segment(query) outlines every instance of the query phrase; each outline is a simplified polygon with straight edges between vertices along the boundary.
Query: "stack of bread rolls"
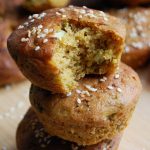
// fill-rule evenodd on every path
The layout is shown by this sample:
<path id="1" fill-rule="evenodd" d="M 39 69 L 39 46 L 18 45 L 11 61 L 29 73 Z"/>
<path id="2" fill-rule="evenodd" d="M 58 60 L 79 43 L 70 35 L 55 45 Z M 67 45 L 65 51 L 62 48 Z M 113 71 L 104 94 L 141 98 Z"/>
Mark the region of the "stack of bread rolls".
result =
<path id="1" fill-rule="evenodd" d="M 125 26 L 121 20 L 97 10 L 90 9 L 86 7 L 80 7 L 68 6 L 70 7 L 51 9 L 35 15 L 29 16 L 28 20 L 18 27 L 11 35 L 8 40 L 8 48 L 10 53 L 23 73 L 32 83 L 30 91 L 30 96 L 31 107 L 19 125 L 17 132 L 17 144 L 18 150 L 97 150 L 117 150 L 120 140 L 124 130 L 127 126 L 139 98 L 141 91 L 141 84 L 138 75 L 128 66 L 120 62 L 125 43 Z"/>

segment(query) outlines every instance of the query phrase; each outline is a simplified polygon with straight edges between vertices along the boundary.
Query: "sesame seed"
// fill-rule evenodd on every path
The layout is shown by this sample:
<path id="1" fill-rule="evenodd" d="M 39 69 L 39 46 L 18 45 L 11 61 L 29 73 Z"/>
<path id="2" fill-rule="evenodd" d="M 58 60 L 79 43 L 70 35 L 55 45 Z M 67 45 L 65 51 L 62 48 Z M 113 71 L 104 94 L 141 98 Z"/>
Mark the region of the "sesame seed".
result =
<path id="1" fill-rule="evenodd" d="M 114 76 L 115 79 L 119 79 L 120 75 L 119 74 L 115 74 L 115 78 Z"/>
<path id="2" fill-rule="evenodd" d="M 38 28 L 38 29 L 42 29 L 43 27 L 43 25 L 39 25 Z"/>
<path id="3" fill-rule="evenodd" d="M 82 15 L 79 15 L 79 18 L 82 18 Z"/>
<path id="4" fill-rule="evenodd" d="M 111 85 L 110 85 L 107 87 L 109 90 L 113 90 L 115 88 Z"/>
<path id="5" fill-rule="evenodd" d="M 76 93 L 81 94 L 82 93 L 80 89 L 79 91 L 77 88 Z"/>
<path id="6" fill-rule="evenodd" d="M 89 8 L 88 13 L 93 14 L 94 12 L 94 11 L 90 9 Z"/>
<path id="7" fill-rule="evenodd" d="M 33 19 L 31 20 L 30 21 L 30 22 L 34 22 L 36 20 Z"/>
<path id="8" fill-rule="evenodd" d="M 31 37 L 31 32 L 32 31 L 28 30 L 28 37 Z"/>
<path id="9" fill-rule="evenodd" d="M 69 8 L 73 8 L 74 6 L 73 5 L 69 5 Z"/>
<path id="10" fill-rule="evenodd" d="M 100 82 L 105 82 L 107 79 L 108 78 L 104 76 L 104 77 L 100 79 Z"/>
<path id="11" fill-rule="evenodd" d="M 90 96 L 90 93 L 87 91 L 82 91 L 81 95 L 82 94 L 89 96 Z"/>
<path id="12" fill-rule="evenodd" d="M 47 43 L 48 41 L 48 39 L 44 39 L 43 42 L 43 43 Z"/>
<path id="13" fill-rule="evenodd" d="M 72 94 L 70 91 L 68 94 L 67 92 L 67 97 L 71 96 Z"/>
<path id="14" fill-rule="evenodd" d="M 60 16 L 61 14 L 62 13 L 56 12 L 56 15 Z"/>
<path id="15" fill-rule="evenodd" d="M 41 18 L 45 17 L 46 13 L 44 13 L 44 12 L 40 14 L 40 16 Z"/>
<path id="16" fill-rule="evenodd" d="M 21 25 L 17 28 L 19 29 L 23 29 L 24 27 L 25 26 Z"/>
<path id="17" fill-rule="evenodd" d="M 24 25 L 28 26 L 30 24 L 27 22 L 25 22 Z"/>
<path id="18" fill-rule="evenodd" d="M 35 48 L 35 52 L 36 51 L 40 50 L 40 46 L 36 46 Z"/>
<path id="19" fill-rule="evenodd" d="M 65 9 L 62 8 L 58 11 L 62 12 L 65 12 Z"/>
<path id="20" fill-rule="evenodd" d="M 29 41 L 29 38 L 21 38 L 21 42 L 25 42 Z"/>
<path id="21" fill-rule="evenodd" d="M 46 36 L 47 35 L 42 33 L 38 35 L 37 38 L 45 38 Z"/>
<path id="22" fill-rule="evenodd" d="M 85 6 L 83 6 L 83 8 L 88 8 Z"/>
<path id="23" fill-rule="evenodd" d="M 62 15 L 63 19 L 64 18 L 68 17 L 66 15 Z"/>
<path id="24" fill-rule="evenodd" d="M 81 99 L 79 98 L 77 98 L 77 103 L 80 104 L 81 104 Z"/>
<path id="25" fill-rule="evenodd" d="M 33 18 L 38 18 L 39 16 L 39 14 L 33 14 Z"/>
<path id="26" fill-rule="evenodd" d="M 80 11 L 81 14 L 85 14 L 87 12 L 83 9 L 81 10 Z"/>
<path id="27" fill-rule="evenodd" d="M 106 17 L 104 17 L 104 21 L 108 21 L 108 18 Z"/>
<path id="28" fill-rule="evenodd" d="M 117 90 L 119 93 L 123 93 L 122 92 L 121 88 L 117 88 Z"/>
<path id="29" fill-rule="evenodd" d="M 28 19 L 32 19 L 32 18 L 31 14 L 28 18 Z"/>
<path id="30" fill-rule="evenodd" d="M 85 86 L 89 91 L 96 92 L 97 90 L 97 89 L 92 87 L 89 85 L 85 85 Z"/>

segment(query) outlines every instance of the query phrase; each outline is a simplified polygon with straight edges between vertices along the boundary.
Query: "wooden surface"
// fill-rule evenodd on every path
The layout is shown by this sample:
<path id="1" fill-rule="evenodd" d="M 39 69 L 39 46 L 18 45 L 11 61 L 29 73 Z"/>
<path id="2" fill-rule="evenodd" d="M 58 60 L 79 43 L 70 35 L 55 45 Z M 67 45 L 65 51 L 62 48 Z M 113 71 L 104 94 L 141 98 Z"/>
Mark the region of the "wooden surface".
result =
<path id="1" fill-rule="evenodd" d="M 28 93 L 30 85 L 30 83 L 28 82 L 24 82 L 11 86 L 6 86 L 5 88 L 1 88 L 0 91 L 0 150 L 16 150 L 15 143 L 15 131 L 18 123 L 21 119 L 29 107 Z M 150 80 L 150 67 L 144 69 L 140 71 L 140 75 L 142 80 L 143 86 L 143 90 L 141 98 L 137 106 L 136 110 L 128 127 L 125 131 L 125 133 L 121 142 L 119 150 L 150 150 L 150 82 L 147 80 Z"/>

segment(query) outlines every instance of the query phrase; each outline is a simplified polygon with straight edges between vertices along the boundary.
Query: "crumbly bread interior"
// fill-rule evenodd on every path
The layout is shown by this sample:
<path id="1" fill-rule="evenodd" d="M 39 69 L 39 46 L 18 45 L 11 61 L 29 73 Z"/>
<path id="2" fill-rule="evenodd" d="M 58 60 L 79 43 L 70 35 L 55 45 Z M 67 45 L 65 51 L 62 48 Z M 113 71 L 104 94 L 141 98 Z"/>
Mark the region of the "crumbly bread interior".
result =
<path id="1" fill-rule="evenodd" d="M 104 74 L 108 71 L 105 70 L 112 65 L 116 65 L 120 54 L 118 51 L 119 44 L 117 40 L 113 37 L 111 33 L 106 32 L 102 31 L 101 32 L 96 30 L 89 27 L 83 27 L 83 26 L 67 22 L 63 22 L 61 27 L 59 31 L 55 33 L 58 39 L 59 39 L 56 45 L 54 53 L 52 60 L 53 64 L 57 66 L 59 69 L 61 74 L 59 79 L 65 87 L 66 91 L 70 91 L 72 89 L 77 85 L 76 81 L 85 76 L 85 74 Z"/>

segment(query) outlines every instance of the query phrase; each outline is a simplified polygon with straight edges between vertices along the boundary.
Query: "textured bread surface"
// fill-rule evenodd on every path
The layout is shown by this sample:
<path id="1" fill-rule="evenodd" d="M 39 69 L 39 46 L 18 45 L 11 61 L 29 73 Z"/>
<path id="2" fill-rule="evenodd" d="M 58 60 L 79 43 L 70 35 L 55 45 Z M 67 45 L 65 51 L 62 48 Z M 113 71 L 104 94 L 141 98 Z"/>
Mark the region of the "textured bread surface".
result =
<path id="1" fill-rule="evenodd" d="M 43 125 L 39 122 L 38 118 L 32 108 L 30 108 L 23 119 L 20 123 L 17 130 L 16 136 L 17 146 L 18 150 L 97 150 L 105 150 L 103 149 L 110 150 L 117 150 L 121 138 L 121 134 L 116 136 L 116 137 L 111 140 L 107 140 L 107 139 L 95 145 L 82 147 L 84 146 L 79 146 L 76 144 L 72 142 L 66 141 L 57 137 L 53 137 L 48 134 L 43 127 Z"/>
<path id="2" fill-rule="evenodd" d="M 124 44 L 125 34 L 125 27 L 120 20 L 105 14 L 104 12 L 90 9 L 86 8 L 74 7 L 66 7 L 68 8 L 54 9 L 48 10 L 40 14 L 35 14 L 29 17 L 29 20 L 22 25 L 9 37 L 8 42 L 8 47 L 11 54 L 22 71 L 27 78 L 34 84 L 42 88 L 46 89 L 55 93 L 65 93 L 69 92 L 75 88 L 79 79 L 84 77 L 87 74 L 102 74 L 111 73 L 115 71 L 118 66 L 123 48 Z"/>
<path id="3" fill-rule="evenodd" d="M 101 78 L 98 76 L 89 76 L 84 78 L 80 80 L 77 88 L 70 93 L 66 95 L 58 94 L 52 94 L 48 91 L 44 90 L 33 85 L 30 90 L 30 100 L 33 107 L 48 133 L 66 140 L 75 142 L 81 145 L 90 145 L 98 143 L 105 139 L 112 139 L 114 136 L 123 131 L 128 124 L 128 122 L 132 114 L 138 100 L 141 92 L 141 85 L 140 80 L 137 74 L 129 67 L 123 64 L 121 64 L 117 74 L 112 74 Z"/>
<path id="4" fill-rule="evenodd" d="M 25 79 L 19 70 L 13 59 L 11 57 L 7 49 L 7 39 L 10 34 L 11 34 L 12 30 L 12 26 L 10 21 L 7 20 L 9 19 L 0 18 L 0 86 L 3 85 L 16 82 Z"/>
<path id="5" fill-rule="evenodd" d="M 127 32 L 126 41 L 125 51 L 122 56 L 122 61 L 134 68 L 138 68 L 144 65 L 150 58 L 150 27 L 149 29 L 150 23 L 150 9 L 148 8 L 136 7 L 138 8 L 128 8 L 110 11 L 110 15 L 111 14 L 122 19 L 126 25 Z"/>

